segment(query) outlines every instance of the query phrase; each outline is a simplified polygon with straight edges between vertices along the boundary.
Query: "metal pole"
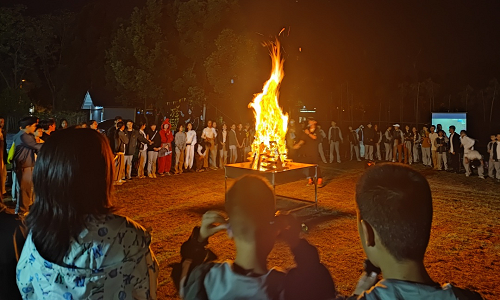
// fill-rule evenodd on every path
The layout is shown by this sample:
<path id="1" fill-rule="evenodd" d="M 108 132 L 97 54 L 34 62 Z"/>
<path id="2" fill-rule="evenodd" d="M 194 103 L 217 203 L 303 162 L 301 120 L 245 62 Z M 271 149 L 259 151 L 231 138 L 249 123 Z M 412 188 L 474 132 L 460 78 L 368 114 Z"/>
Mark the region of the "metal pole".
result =
<path id="1" fill-rule="evenodd" d="M 317 211 L 318 205 L 318 188 L 317 184 L 318 174 L 318 165 L 316 165 L 315 168 L 315 181 L 314 179 L 315 185 L 315 208 Z"/>

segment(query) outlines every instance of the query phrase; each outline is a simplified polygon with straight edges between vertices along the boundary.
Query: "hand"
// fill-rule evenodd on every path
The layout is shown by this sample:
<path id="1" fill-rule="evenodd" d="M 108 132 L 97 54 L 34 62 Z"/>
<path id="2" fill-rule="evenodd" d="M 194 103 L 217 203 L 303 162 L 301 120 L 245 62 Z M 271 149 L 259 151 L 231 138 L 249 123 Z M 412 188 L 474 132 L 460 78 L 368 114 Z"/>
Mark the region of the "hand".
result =
<path id="1" fill-rule="evenodd" d="M 162 148 L 160 147 L 156 147 L 158 148 L 153 148 L 154 151 L 158 151 Z"/>
<path id="2" fill-rule="evenodd" d="M 296 149 L 300 149 L 300 145 L 298 144 L 296 144 L 291 148 Z"/>
<path id="3" fill-rule="evenodd" d="M 309 135 L 310 134 L 310 130 L 309 129 L 305 129 L 305 131 L 304 132 Z"/>
<path id="4" fill-rule="evenodd" d="M 223 215 L 217 212 L 213 211 L 207 211 L 202 218 L 200 229 L 200 234 L 198 239 L 200 243 L 205 240 L 209 237 L 222 230 L 227 229 L 227 222 Z"/>
<path id="5" fill-rule="evenodd" d="M 365 271 L 360 278 L 354 292 L 355 295 L 359 295 L 368 290 L 377 282 L 377 274 L 374 272 L 368 275 Z"/>
<path id="6" fill-rule="evenodd" d="M 283 239 L 292 249 L 297 246 L 300 240 L 301 225 L 299 223 L 296 218 L 291 215 L 287 215 L 279 214 L 276 218 L 277 225 L 280 230 L 279 237 Z"/>

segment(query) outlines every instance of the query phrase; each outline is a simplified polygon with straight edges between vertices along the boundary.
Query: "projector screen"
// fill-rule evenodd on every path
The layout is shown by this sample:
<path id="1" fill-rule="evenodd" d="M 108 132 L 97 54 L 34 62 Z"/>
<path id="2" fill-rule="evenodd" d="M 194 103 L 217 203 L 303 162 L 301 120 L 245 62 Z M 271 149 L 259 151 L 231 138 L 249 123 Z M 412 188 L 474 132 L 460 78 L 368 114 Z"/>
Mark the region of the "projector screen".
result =
<path id="1" fill-rule="evenodd" d="M 466 113 L 432 113 L 432 124 L 437 126 L 437 124 L 441 124 L 444 131 L 448 134 L 448 130 L 449 126 L 454 125 L 458 134 L 462 130 L 467 130 L 467 117 Z"/>

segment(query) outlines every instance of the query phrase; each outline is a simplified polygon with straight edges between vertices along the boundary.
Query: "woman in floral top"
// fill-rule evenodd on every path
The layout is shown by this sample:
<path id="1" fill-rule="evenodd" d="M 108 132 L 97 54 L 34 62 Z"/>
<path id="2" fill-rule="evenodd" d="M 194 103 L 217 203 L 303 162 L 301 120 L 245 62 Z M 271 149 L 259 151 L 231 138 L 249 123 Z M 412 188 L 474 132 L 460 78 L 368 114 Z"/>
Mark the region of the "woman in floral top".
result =
<path id="1" fill-rule="evenodd" d="M 17 284 L 23 299 L 119 299 L 156 299 L 158 264 L 150 248 L 151 236 L 142 226 L 127 218 L 114 214 L 115 208 L 111 205 L 113 173 L 113 157 L 107 140 L 97 132 L 89 129 L 69 129 L 56 132 L 40 151 L 33 176 L 36 199 L 26 220 L 29 232 L 27 239 L 17 266 Z"/>

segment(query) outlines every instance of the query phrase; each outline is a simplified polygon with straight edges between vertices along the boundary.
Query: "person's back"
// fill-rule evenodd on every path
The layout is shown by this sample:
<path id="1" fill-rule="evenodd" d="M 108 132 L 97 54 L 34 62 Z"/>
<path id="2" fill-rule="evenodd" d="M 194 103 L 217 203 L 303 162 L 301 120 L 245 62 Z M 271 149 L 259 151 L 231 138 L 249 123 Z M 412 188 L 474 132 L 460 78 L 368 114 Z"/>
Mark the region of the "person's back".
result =
<path id="1" fill-rule="evenodd" d="M 158 266 L 150 248 L 151 238 L 144 228 L 127 218 L 116 215 L 111 202 L 113 195 L 113 156 L 106 138 L 94 130 L 86 129 L 67 129 L 52 134 L 50 139 L 40 151 L 33 175 L 34 189 L 36 200 L 25 220 L 29 233 L 18 263 L 16 280 L 23 299 L 156 299 L 156 283 Z"/>
<path id="2" fill-rule="evenodd" d="M 25 229 L 23 223 L 16 215 L 7 213 L 5 205 L 0 202 L 0 240 L 2 244 L 0 248 L 0 299 L 8 299 L 10 300 L 21 299 L 21 295 L 16 284 L 16 268 L 17 262 L 25 241 Z"/>
<path id="3" fill-rule="evenodd" d="M 201 227 L 195 227 L 190 238 L 181 246 L 182 266 L 180 280 L 176 280 L 178 275 L 172 274 L 179 287 L 181 297 L 185 299 L 327 299 L 333 299 L 336 294 L 334 284 L 328 271 L 319 261 L 319 256 L 316 249 L 304 240 L 299 238 L 300 226 L 287 216 L 275 217 L 274 196 L 271 187 L 260 178 L 253 176 L 245 176 L 237 181 L 227 193 L 226 210 L 229 216 L 228 222 L 220 213 L 209 211 L 203 217 Z M 208 237 L 224 229 L 228 230 L 228 235 L 233 238 L 236 248 L 236 257 L 234 262 L 216 263 L 204 260 L 208 257 L 213 258 L 214 254 L 205 248 L 208 243 Z M 286 274 L 273 268 L 269 270 L 267 266 L 267 257 L 274 245 L 276 237 L 280 233 L 285 237 L 296 259 L 297 267 Z"/>
<path id="4" fill-rule="evenodd" d="M 375 284 L 377 277 L 375 272 L 368 274 L 363 274 L 351 299 L 382 300 L 404 299 L 409 300 L 431 299 L 452 300 L 482 299 L 480 295 L 474 292 L 460 289 L 447 284 L 442 286 L 431 279 L 423 263 L 425 253 L 429 242 L 433 212 L 431 191 L 428 183 L 424 177 L 417 171 L 401 165 L 384 164 L 369 168 L 360 178 L 356 187 L 356 201 L 358 209 L 358 229 L 362 245 L 365 253 L 374 267 L 378 267 L 383 275 L 384 279 Z"/>

